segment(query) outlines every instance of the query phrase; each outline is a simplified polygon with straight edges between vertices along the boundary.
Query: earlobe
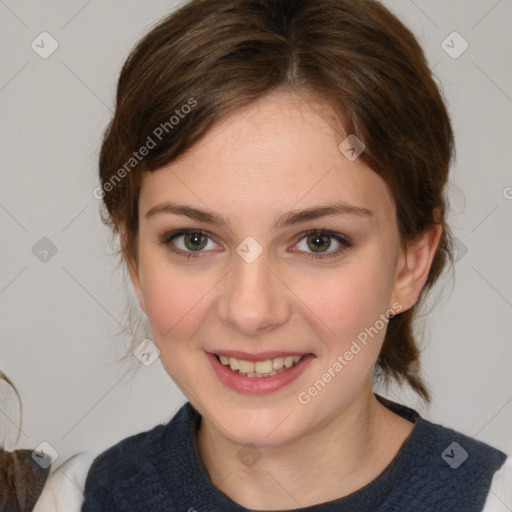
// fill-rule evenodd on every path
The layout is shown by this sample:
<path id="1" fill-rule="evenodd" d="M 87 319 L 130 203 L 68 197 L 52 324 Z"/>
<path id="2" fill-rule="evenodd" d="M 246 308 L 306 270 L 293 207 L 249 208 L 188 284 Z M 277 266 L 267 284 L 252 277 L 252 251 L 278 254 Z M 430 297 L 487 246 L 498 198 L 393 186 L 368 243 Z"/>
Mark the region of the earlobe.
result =
<path id="1" fill-rule="evenodd" d="M 392 301 L 398 301 L 402 306 L 402 311 L 408 310 L 417 302 L 419 295 L 427 280 L 432 262 L 436 253 L 442 233 L 442 224 L 433 224 L 427 229 L 419 239 L 409 244 L 402 253 L 397 271 Z"/>

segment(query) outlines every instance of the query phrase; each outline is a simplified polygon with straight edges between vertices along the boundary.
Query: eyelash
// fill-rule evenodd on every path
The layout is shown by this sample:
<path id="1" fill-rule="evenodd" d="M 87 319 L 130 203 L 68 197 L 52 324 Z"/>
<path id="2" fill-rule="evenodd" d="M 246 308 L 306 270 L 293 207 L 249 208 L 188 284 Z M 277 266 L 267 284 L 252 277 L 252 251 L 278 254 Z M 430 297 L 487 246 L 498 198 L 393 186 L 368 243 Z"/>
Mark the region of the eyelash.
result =
<path id="1" fill-rule="evenodd" d="M 347 237 L 338 233 L 329 230 L 323 229 L 312 229 L 298 235 L 296 243 L 312 235 L 326 235 L 336 240 L 342 246 L 336 250 L 328 253 L 309 253 L 304 256 L 305 258 L 318 260 L 340 255 L 353 245 Z M 210 234 L 203 230 L 191 228 L 183 228 L 165 234 L 160 238 L 160 243 L 167 246 L 170 251 L 182 257 L 188 258 L 198 258 L 202 251 L 183 251 L 172 246 L 171 242 L 180 236 L 193 233 L 203 235 L 211 239 Z"/>

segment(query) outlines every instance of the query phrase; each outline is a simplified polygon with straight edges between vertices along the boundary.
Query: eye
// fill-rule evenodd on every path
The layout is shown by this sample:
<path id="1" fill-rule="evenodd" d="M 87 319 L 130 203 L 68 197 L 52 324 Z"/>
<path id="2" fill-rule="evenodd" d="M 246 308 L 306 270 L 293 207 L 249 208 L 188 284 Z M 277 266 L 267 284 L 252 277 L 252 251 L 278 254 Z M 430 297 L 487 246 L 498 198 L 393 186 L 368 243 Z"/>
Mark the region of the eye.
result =
<path id="1" fill-rule="evenodd" d="M 198 254 L 193 254 L 204 252 L 203 249 L 211 249 L 216 247 L 209 234 L 201 230 L 188 228 L 185 228 L 165 234 L 160 238 L 160 243 L 166 245 L 170 251 L 184 257 L 191 258 L 198 257 Z M 208 246 L 209 240 L 214 247 Z"/>
<path id="2" fill-rule="evenodd" d="M 321 258 L 326 258 L 339 255 L 347 250 L 352 244 L 348 238 L 338 233 L 323 229 L 319 229 L 315 230 L 310 230 L 302 234 L 299 243 L 295 246 L 302 252 L 308 252 L 309 250 L 313 251 L 305 255 L 305 257 L 314 259 Z M 335 249 L 331 251 L 327 252 L 333 245 L 332 240 L 334 240 Z"/>

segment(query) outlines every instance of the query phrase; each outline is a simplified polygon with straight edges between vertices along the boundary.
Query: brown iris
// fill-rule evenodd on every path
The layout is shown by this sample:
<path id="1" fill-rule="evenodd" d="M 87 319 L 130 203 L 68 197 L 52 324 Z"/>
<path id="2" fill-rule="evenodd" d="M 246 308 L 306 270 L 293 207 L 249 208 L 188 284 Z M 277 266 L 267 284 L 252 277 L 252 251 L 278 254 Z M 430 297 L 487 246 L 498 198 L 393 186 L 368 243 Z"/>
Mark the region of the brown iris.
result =
<path id="1" fill-rule="evenodd" d="M 331 244 L 331 237 L 327 235 L 323 234 L 312 234 L 307 239 L 308 246 L 310 244 L 310 240 L 315 245 L 309 247 L 316 252 L 320 252 L 329 248 Z"/>
<path id="2" fill-rule="evenodd" d="M 190 233 L 184 235 L 184 242 L 187 249 L 194 251 L 203 249 L 207 242 L 207 237 L 200 233 Z M 201 238 L 204 240 L 201 242 Z M 189 243 L 190 240 L 190 245 Z"/>

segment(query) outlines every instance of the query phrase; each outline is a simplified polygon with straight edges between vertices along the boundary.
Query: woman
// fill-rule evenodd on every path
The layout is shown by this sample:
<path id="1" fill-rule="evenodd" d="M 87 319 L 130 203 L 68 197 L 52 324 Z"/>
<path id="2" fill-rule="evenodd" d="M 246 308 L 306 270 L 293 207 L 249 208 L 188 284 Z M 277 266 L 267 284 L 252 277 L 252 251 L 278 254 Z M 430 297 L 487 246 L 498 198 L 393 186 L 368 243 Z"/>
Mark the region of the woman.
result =
<path id="1" fill-rule="evenodd" d="M 166 370 L 189 400 L 169 423 L 124 440 L 97 457 L 88 473 L 82 511 L 197 510 L 352 510 L 488 510 L 495 484 L 510 475 L 510 459 L 500 450 L 422 418 L 417 412 L 372 393 L 373 380 L 407 382 L 426 402 L 431 397 L 419 371 L 419 353 L 412 327 L 418 305 L 452 259 L 452 238 L 446 222 L 445 188 L 453 149 L 453 134 L 446 108 L 419 45 L 410 32 L 381 3 L 364 0 L 194 0 L 163 20 L 138 43 L 121 71 L 114 116 L 104 138 L 100 158 L 101 195 L 106 209 L 104 220 L 120 238 L 122 256 L 153 337 L 138 356 L 148 359 L 159 355 Z"/>

